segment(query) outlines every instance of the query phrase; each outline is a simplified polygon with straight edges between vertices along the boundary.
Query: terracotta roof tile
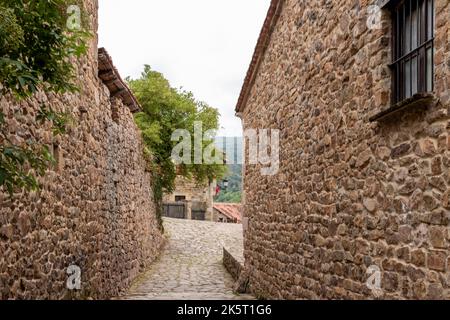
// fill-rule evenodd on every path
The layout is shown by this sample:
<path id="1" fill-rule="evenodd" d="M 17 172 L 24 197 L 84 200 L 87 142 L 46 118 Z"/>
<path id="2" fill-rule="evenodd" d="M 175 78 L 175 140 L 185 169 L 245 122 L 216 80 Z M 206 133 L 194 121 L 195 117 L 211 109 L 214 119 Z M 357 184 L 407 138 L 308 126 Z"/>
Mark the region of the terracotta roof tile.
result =
<path id="1" fill-rule="evenodd" d="M 242 217 L 241 208 L 242 208 L 241 204 L 221 203 L 215 203 L 213 207 L 213 208 L 229 218 L 238 222 L 239 223 L 243 222 L 242 221 Z"/>
<path id="2" fill-rule="evenodd" d="M 141 110 L 141 108 L 137 100 L 127 85 L 122 79 L 119 73 L 113 64 L 112 60 L 105 48 L 99 48 L 98 53 L 98 73 L 99 77 L 108 88 L 112 97 L 116 97 L 120 98 L 127 107 L 133 112 L 137 112 Z"/>

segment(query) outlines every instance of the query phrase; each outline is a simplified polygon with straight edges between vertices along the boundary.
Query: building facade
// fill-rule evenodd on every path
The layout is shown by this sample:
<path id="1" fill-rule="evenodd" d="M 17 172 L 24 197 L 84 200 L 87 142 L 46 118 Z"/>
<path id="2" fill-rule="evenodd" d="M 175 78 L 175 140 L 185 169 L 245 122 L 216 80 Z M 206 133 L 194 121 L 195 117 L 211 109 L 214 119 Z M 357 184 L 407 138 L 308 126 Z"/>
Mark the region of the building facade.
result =
<path id="1" fill-rule="evenodd" d="M 450 201 L 450 4 L 448 0 L 420 1 L 382 1 L 356 0 L 322 1 L 272 0 L 236 109 L 243 122 L 244 129 L 280 129 L 280 170 L 273 176 L 261 176 L 260 165 L 244 165 L 244 185 L 245 265 L 252 290 L 258 297 L 292 299 L 450 299 Z"/>
<path id="2" fill-rule="evenodd" d="M 175 189 L 173 193 L 169 194 L 165 194 L 163 198 L 165 215 L 169 217 L 199 220 L 213 221 L 213 199 L 215 195 L 216 187 L 216 182 L 215 180 L 210 183 L 199 183 L 191 179 L 181 176 L 177 176 L 175 183 Z"/>

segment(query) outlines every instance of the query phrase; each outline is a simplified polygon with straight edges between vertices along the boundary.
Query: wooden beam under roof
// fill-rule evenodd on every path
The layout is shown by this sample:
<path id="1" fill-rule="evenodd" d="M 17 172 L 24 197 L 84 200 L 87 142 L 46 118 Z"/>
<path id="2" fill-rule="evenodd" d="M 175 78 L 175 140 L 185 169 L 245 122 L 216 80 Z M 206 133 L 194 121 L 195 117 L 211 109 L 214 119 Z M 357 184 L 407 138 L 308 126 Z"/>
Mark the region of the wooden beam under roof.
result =
<path id="1" fill-rule="evenodd" d="M 136 98 L 131 91 L 126 83 L 122 79 L 119 73 L 113 64 L 112 60 L 105 48 L 99 48 L 98 53 L 98 75 L 110 92 L 112 97 L 119 97 L 122 101 L 133 113 L 141 111 L 141 108 Z"/>

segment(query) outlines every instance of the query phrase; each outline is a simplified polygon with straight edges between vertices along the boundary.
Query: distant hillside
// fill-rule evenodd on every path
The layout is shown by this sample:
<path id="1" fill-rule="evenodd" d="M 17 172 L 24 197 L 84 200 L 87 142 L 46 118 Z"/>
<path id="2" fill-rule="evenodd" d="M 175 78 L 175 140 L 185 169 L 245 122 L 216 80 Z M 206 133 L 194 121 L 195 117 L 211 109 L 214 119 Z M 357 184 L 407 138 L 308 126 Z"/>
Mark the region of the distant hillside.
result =
<path id="1" fill-rule="evenodd" d="M 216 146 L 225 152 L 228 165 L 228 175 L 223 179 L 228 181 L 228 186 L 225 190 L 222 185 L 220 193 L 214 198 L 215 202 L 234 203 L 240 203 L 242 196 L 242 137 L 218 137 L 216 140 Z M 222 183 L 219 180 L 219 185 Z"/>
<path id="2" fill-rule="evenodd" d="M 218 137 L 214 140 L 217 147 L 226 153 L 227 164 L 242 164 L 243 146 L 243 142 L 242 137 Z"/>
<path id="3" fill-rule="evenodd" d="M 220 193 L 216 196 L 214 200 L 215 202 L 234 203 L 240 203 L 242 196 L 242 165 L 238 164 L 233 165 L 228 165 L 229 171 L 228 175 L 222 180 L 228 180 L 228 186 L 225 190 L 222 181 L 218 181 L 219 186 L 221 186 Z"/>

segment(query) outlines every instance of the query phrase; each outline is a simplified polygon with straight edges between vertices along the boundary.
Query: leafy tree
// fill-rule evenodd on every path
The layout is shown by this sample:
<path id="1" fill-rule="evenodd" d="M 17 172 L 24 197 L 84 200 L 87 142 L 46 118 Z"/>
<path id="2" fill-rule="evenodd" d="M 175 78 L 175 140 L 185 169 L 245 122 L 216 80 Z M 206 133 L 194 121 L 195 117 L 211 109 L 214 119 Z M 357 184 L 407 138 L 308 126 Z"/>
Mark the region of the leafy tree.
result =
<path id="1" fill-rule="evenodd" d="M 226 166 L 229 168 L 227 175 L 223 177 L 228 181 L 228 186 L 226 189 L 224 188 L 221 189 L 219 194 L 213 199 L 217 202 L 230 203 L 241 203 L 242 197 L 242 164 L 230 164 Z M 220 186 L 220 180 L 219 183 Z"/>
<path id="2" fill-rule="evenodd" d="M 76 85 L 72 82 L 75 78 L 75 68 L 72 58 L 81 56 L 86 53 L 87 46 L 86 41 L 90 34 L 82 29 L 67 30 L 66 26 L 68 17 L 66 11 L 69 5 L 73 3 L 65 0 L 47 0 L 43 1 L 25 0 L 0 0 L 0 95 L 12 94 L 16 99 L 24 99 L 30 97 L 38 90 L 58 93 L 78 91 Z M 31 139 L 19 146 L 13 144 L 8 137 L 6 126 L 5 116 L 0 110 L 0 187 L 4 186 L 11 195 L 16 188 L 24 188 L 30 190 L 35 190 L 39 187 L 35 175 L 42 176 L 54 160 L 45 146 L 41 146 Z M 50 108 L 43 105 L 35 120 L 40 122 L 49 121 L 53 124 L 53 134 L 64 133 L 65 126 L 69 120 L 67 114 L 55 112 Z M 81 0 L 74 2 L 81 6 Z"/>
<path id="3" fill-rule="evenodd" d="M 150 66 L 146 65 L 141 77 L 135 80 L 127 79 L 131 88 L 144 110 L 135 116 L 136 123 L 141 130 L 144 142 L 147 148 L 146 153 L 151 153 L 154 165 L 153 170 L 155 174 L 153 178 L 155 199 L 160 204 L 158 210 L 162 208 L 161 203 L 164 192 L 171 193 L 174 189 L 175 178 L 178 174 L 191 178 L 200 183 L 211 181 L 215 178 L 221 178 L 226 172 L 226 167 L 222 164 L 183 164 L 177 167 L 171 159 L 172 149 L 177 143 L 170 140 L 175 129 L 184 129 L 190 132 L 193 140 L 194 122 L 201 121 L 204 131 L 211 130 L 217 130 L 219 126 L 219 114 L 217 109 L 211 107 L 205 103 L 197 101 L 191 92 L 176 89 L 171 87 L 169 82 L 162 74 L 152 70 Z M 203 141 L 203 147 L 214 143 L 212 138 L 211 141 Z M 219 151 L 214 149 L 213 154 Z"/>
<path id="4" fill-rule="evenodd" d="M 47 0 L 43 1 L 25 0 L 0 0 L 0 72 L 1 94 L 12 93 L 21 98 L 28 97 L 37 91 L 39 87 L 46 91 L 50 91 L 59 93 L 69 91 L 76 91 L 77 87 L 72 81 L 75 77 L 75 67 L 70 58 L 79 57 L 87 52 L 86 39 L 91 35 L 81 29 L 67 30 L 67 16 L 66 11 L 70 3 L 66 0 Z"/>
<path id="5" fill-rule="evenodd" d="M 242 199 L 242 193 L 239 191 L 234 191 L 222 190 L 216 198 L 215 196 L 215 202 L 224 203 L 241 203 Z"/>

